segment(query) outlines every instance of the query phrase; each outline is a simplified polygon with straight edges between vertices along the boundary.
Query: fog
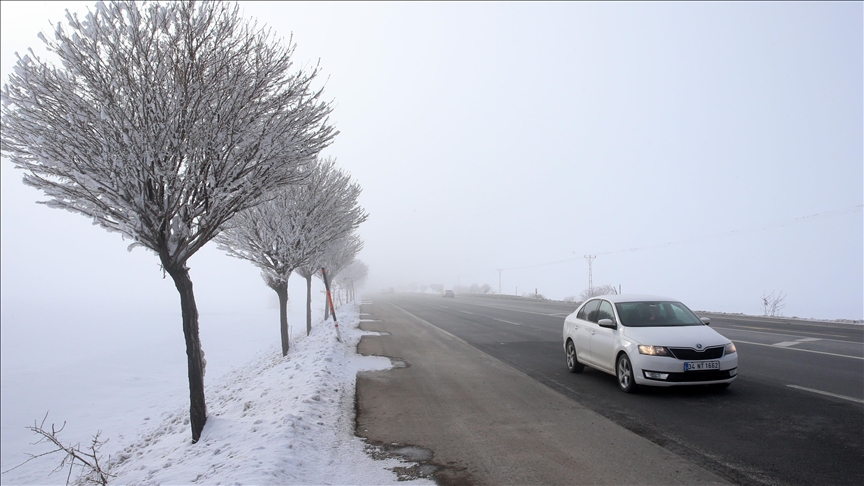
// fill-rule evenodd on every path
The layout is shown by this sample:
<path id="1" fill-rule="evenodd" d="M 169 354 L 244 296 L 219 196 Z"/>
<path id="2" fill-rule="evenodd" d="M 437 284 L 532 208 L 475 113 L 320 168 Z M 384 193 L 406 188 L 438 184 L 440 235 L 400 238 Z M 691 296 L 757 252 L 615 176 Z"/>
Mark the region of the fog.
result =
<path id="1" fill-rule="evenodd" d="M 296 67 L 321 66 L 325 98 L 334 102 L 333 122 L 341 133 L 326 151 L 363 186 L 361 203 L 371 216 L 359 229 L 366 246 L 359 256 L 370 268 L 367 294 L 388 287 L 486 284 L 506 294 L 538 293 L 555 300 L 578 294 L 588 287 L 588 255 L 593 255 L 593 285 L 619 285 L 624 292 L 669 295 L 695 309 L 760 314 L 763 292 L 784 292 L 787 316 L 864 319 L 864 203 L 862 3 L 851 3 L 494 3 L 242 3 L 242 11 L 297 42 Z M 2 160 L 2 274 L 3 341 L 11 334 L 6 319 L 33 307 L 52 306 L 87 316 L 104 308 L 165 308 L 166 313 L 179 314 L 179 299 L 171 279 L 163 279 L 156 256 L 140 248 L 127 253 L 129 243 L 74 214 L 34 204 L 45 197 L 20 183 L 21 173 L 7 159 Z M 274 297 L 252 265 L 223 255 L 212 243 L 189 261 L 200 309 L 213 312 L 271 305 Z M 19 52 L 42 46 L 35 34 L 64 19 L 64 7 L 83 15 L 90 2 L 2 2 L 2 75 L 4 84 Z"/>

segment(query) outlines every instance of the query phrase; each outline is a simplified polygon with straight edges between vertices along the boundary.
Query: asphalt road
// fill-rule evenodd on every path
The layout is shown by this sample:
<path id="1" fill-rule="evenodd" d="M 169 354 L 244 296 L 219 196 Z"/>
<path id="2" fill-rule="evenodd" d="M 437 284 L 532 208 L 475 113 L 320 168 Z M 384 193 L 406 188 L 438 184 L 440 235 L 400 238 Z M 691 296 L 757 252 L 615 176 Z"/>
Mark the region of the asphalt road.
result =
<path id="1" fill-rule="evenodd" d="M 377 297 L 457 337 L 482 352 L 509 365 L 564 396 L 660 446 L 736 484 L 864 484 L 864 326 L 846 324 L 757 318 L 699 313 L 712 318 L 712 327 L 735 342 L 739 352 L 739 376 L 729 389 L 720 392 L 702 387 L 674 388 L 642 388 L 638 394 L 628 395 L 619 391 L 614 377 L 588 368 L 583 374 L 570 374 L 566 369 L 561 338 L 563 318 L 576 308 L 569 304 L 461 296 L 449 300 L 438 296 L 397 294 Z"/>
<path id="2" fill-rule="evenodd" d="M 433 477 L 439 485 L 549 485 L 553 484 L 620 485 L 712 485 L 729 484 L 722 478 L 628 430 L 471 345 L 390 303 L 378 302 L 361 306 L 361 329 L 379 333 L 363 336 L 356 349 L 362 354 L 392 357 L 395 369 L 357 373 L 356 432 L 381 453 L 404 456 L 415 464 L 394 468 L 401 478 Z"/>

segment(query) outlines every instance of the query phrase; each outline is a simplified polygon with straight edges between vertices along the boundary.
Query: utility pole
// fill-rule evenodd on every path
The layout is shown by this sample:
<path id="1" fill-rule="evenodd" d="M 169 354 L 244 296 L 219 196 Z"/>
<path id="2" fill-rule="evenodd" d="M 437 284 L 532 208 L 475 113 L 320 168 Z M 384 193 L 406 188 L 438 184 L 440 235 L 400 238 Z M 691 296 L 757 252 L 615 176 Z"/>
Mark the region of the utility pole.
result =
<path id="1" fill-rule="evenodd" d="M 593 294 L 593 290 L 592 267 L 592 262 L 596 257 L 596 255 L 585 255 L 586 260 L 588 261 L 589 269 L 588 279 L 589 283 L 589 294 Z"/>
<path id="2" fill-rule="evenodd" d="M 503 269 L 497 269 L 497 270 L 499 274 L 499 290 L 498 294 L 500 295 L 502 292 L 502 287 L 501 283 L 502 281 L 501 276 Z"/>

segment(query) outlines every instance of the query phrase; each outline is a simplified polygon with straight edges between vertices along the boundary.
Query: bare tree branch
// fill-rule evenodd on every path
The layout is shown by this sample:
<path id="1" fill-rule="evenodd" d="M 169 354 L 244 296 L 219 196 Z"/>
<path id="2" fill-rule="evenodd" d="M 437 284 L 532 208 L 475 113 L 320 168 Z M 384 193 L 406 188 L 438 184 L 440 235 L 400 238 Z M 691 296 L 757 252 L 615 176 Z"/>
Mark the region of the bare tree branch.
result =
<path id="1" fill-rule="evenodd" d="M 60 452 L 65 454 L 60 463 L 51 473 L 59 472 L 67 467 L 69 468 L 65 484 L 69 485 L 75 465 L 80 466 L 82 472 L 75 480 L 75 484 L 98 484 L 104 486 L 108 484 L 108 480 L 115 475 L 110 473 L 110 461 L 108 468 L 104 469 L 99 461 L 100 457 L 98 453 L 107 440 L 99 440 L 102 431 L 98 431 L 92 439 L 89 447 L 89 451 L 80 449 L 80 444 L 71 445 L 63 444 L 57 435 L 65 429 L 66 422 L 58 429 L 52 422 L 50 431 L 45 429 L 45 424 L 48 414 L 47 412 L 41 423 L 37 425 L 34 420 L 34 425 L 26 428 L 41 437 L 32 445 L 49 442 L 54 445 L 55 449 L 38 454 L 28 454 L 28 459 L 18 465 L 3 472 L 5 474 L 26 464 L 35 459 Z"/>
<path id="2" fill-rule="evenodd" d="M 782 290 L 777 296 L 773 290 L 770 294 L 764 291 L 761 299 L 763 303 L 763 311 L 765 316 L 776 317 L 782 316 L 782 310 L 785 306 L 784 302 L 787 295 L 783 295 Z"/>
<path id="3" fill-rule="evenodd" d="M 606 284 L 607 285 L 596 286 L 590 289 L 583 290 L 578 297 L 579 301 L 584 301 L 592 297 L 606 295 L 613 295 L 618 293 L 617 289 L 614 285 Z"/>

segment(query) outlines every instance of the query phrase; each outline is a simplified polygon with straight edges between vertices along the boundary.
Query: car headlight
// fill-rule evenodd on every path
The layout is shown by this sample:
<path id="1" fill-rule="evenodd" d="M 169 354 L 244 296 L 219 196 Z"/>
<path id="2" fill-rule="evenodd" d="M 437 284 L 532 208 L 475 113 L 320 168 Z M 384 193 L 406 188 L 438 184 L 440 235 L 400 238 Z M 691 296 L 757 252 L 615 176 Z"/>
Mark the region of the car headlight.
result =
<path id="1" fill-rule="evenodd" d="M 734 343 L 731 342 L 725 345 L 725 355 L 729 355 L 737 353 L 737 350 L 734 344 Z"/>
<path id="2" fill-rule="evenodd" d="M 662 346 L 657 346 L 639 345 L 638 348 L 640 354 L 656 356 L 671 356 L 671 354 L 667 348 Z"/>

